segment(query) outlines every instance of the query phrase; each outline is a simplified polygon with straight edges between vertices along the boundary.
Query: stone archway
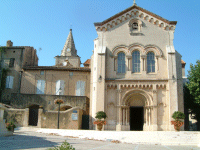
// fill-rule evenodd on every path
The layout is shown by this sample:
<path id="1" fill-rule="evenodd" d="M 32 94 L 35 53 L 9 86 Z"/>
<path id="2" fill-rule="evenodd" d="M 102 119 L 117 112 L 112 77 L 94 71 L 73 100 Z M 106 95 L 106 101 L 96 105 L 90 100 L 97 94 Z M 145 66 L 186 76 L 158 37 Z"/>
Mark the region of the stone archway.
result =
<path id="1" fill-rule="evenodd" d="M 146 91 L 139 89 L 137 90 L 130 90 L 125 93 L 121 100 L 121 103 L 118 108 L 119 115 L 118 119 L 119 125 L 118 123 L 118 130 L 120 125 L 121 126 L 121 130 L 146 130 L 144 131 L 150 130 L 146 127 L 151 125 L 151 114 L 152 96 L 147 93 Z"/>

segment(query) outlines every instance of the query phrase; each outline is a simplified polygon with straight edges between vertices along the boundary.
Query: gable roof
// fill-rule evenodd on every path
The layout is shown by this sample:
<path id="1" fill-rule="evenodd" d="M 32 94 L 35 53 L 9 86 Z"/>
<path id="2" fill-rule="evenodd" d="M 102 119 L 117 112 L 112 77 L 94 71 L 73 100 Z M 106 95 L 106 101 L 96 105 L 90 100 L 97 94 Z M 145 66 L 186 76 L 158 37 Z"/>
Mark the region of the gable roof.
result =
<path id="1" fill-rule="evenodd" d="M 82 64 L 87 65 L 89 65 L 91 60 L 92 59 L 88 59 Z"/>
<path id="2" fill-rule="evenodd" d="M 117 13 L 117 14 L 107 19 L 102 22 L 97 22 L 93 24 L 96 26 L 101 26 L 109 22 L 114 19 L 115 19 L 120 16 L 128 12 L 133 9 L 137 9 L 156 18 L 162 21 L 171 25 L 176 25 L 177 23 L 177 21 L 168 21 L 168 20 L 161 17 L 151 12 L 136 5 L 134 5 L 130 7 L 121 12 Z"/>

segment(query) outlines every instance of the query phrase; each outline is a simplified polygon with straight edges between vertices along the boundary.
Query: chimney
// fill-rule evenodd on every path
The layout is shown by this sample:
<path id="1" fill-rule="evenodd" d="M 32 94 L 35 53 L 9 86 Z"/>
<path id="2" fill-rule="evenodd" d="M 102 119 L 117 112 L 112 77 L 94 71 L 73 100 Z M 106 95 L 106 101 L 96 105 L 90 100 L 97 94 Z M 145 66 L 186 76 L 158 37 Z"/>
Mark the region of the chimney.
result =
<path id="1" fill-rule="evenodd" d="M 12 47 L 13 46 L 13 42 L 10 40 L 8 40 L 6 46 L 8 47 Z"/>

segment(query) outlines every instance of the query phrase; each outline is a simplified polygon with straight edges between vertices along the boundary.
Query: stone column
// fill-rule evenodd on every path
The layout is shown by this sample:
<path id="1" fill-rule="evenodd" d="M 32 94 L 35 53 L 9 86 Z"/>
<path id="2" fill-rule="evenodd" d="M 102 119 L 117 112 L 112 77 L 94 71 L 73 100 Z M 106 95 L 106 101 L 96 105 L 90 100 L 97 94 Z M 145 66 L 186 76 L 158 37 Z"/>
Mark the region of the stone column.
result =
<path id="1" fill-rule="evenodd" d="M 146 60 L 147 56 L 146 55 L 142 55 L 141 57 L 142 61 L 142 72 L 146 73 Z"/>
<path id="2" fill-rule="evenodd" d="M 151 123 L 151 109 L 149 107 L 148 112 L 148 117 L 149 121 L 148 122 L 150 127 Z"/>
<path id="3" fill-rule="evenodd" d="M 42 127 L 42 119 L 43 107 L 41 105 L 38 110 L 38 122 L 37 127 L 40 128 Z"/>
<path id="4" fill-rule="evenodd" d="M 148 108 L 146 106 L 145 110 L 146 118 L 145 117 L 146 121 L 146 129 L 148 125 Z"/>
<path id="5" fill-rule="evenodd" d="M 29 121 L 29 108 L 25 108 L 25 111 L 23 125 L 24 127 L 28 127 Z"/>
<path id="6" fill-rule="evenodd" d="M 132 56 L 131 55 L 127 55 L 126 57 L 128 61 L 128 64 L 127 71 L 131 71 L 131 60 Z"/>
<path id="7" fill-rule="evenodd" d="M 129 125 L 128 116 L 128 108 L 126 108 L 126 125 Z"/>
<path id="8" fill-rule="evenodd" d="M 157 68 L 156 72 L 159 71 L 159 61 L 158 60 L 159 56 L 156 55 L 156 60 L 155 65 L 156 63 L 156 70 Z"/>
<path id="9" fill-rule="evenodd" d="M 118 109 L 117 114 L 117 120 L 116 131 L 121 131 L 122 119 L 122 115 L 121 100 L 121 93 L 122 91 L 120 86 L 122 85 L 119 85 L 118 88 L 118 105 L 117 103 L 118 106 L 117 111 Z"/>
<path id="10" fill-rule="evenodd" d="M 153 112 L 152 116 L 152 120 L 153 118 L 152 123 L 152 129 L 153 131 L 157 131 L 157 127 L 158 129 L 157 124 L 157 116 L 158 118 L 157 111 L 157 92 L 156 85 L 153 85 L 153 108 L 152 112 L 153 110 L 152 114 Z"/>
<path id="11" fill-rule="evenodd" d="M 123 110 L 123 125 L 127 124 L 126 123 L 126 119 L 125 121 L 126 117 L 126 112 L 124 107 Z"/>

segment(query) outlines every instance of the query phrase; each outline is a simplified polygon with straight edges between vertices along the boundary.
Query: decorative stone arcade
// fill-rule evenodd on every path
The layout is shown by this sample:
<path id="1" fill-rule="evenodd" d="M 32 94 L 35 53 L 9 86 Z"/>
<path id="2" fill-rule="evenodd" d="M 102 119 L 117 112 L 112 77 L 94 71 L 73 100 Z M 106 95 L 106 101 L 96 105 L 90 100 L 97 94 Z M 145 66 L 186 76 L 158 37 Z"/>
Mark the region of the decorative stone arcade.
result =
<path id="1" fill-rule="evenodd" d="M 158 130 L 157 119 L 158 115 L 157 108 L 157 91 L 156 89 L 157 85 L 150 85 L 151 87 L 152 94 L 151 96 L 148 92 L 143 89 L 137 88 L 139 89 L 130 89 L 126 91 L 124 95 L 122 95 L 122 91 L 121 86 L 119 86 L 118 91 L 117 117 L 117 121 L 116 130 L 119 131 L 139 130 L 148 131 L 156 131 Z M 161 86 L 165 87 L 165 84 Z M 139 109 L 139 114 L 138 112 Z M 137 117 L 140 116 L 139 118 Z"/>

